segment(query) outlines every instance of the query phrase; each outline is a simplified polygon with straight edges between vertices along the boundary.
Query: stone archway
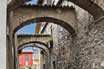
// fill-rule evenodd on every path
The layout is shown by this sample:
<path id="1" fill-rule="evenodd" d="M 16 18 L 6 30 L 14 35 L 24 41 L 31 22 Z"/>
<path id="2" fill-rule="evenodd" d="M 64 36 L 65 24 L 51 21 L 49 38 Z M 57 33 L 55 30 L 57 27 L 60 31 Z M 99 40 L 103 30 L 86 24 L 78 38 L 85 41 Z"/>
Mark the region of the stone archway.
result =
<path id="1" fill-rule="evenodd" d="M 48 48 L 49 48 L 47 44 L 49 42 L 49 38 L 53 38 L 49 35 L 17 35 L 17 45 L 16 46 L 17 48 L 22 45 L 22 47 L 24 43 L 25 44 L 31 42 L 32 43 L 34 41 L 38 43 L 42 44 Z"/>
<path id="2" fill-rule="evenodd" d="M 47 45 L 41 42 L 33 41 L 32 42 L 28 42 L 23 44 L 19 46 L 18 47 L 17 51 L 18 51 L 26 47 L 36 47 L 42 49 L 46 57 L 46 69 L 48 69 L 50 64 L 50 55 L 49 48 L 47 48 Z"/>
<path id="3" fill-rule="evenodd" d="M 78 5 L 81 8 L 85 10 L 90 13 L 95 19 L 99 19 L 101 16 L 104 16 L 104 12 L 103 9 L 100 6 L 98 6 L 98 4 L 96 4 L 94 1 L 91 0 L 88 0 L 89 1 L 85 0 L 83 1 L 83 0 L 81 0 L 79 1 L 79 0 L 77 0 L 75 1 L 75 0 L 66 0 L 71 2 L 74 3 L 75 5 Z M 15 9 L 20 6 L 23 5 L 24 3 L 30 1 L 30 0 L 23 0 L 23 1 L 18 1 L 18 0 L 8 0 L 8 10 L 10 12 L 13 11 Z M 61 5 L 63 1 L 65 1 L 65 0 L 59 0 L 59 1 L 56 7 Z M 18 2 L 19 4 L 16 3 Z M 38 2 L 39 5 L 40 3 Z M 87 3 L 89 3 L 88 5 Z M 96 8 L 95 10 L 94 8 Z M 40 0 L 39 0 L 40 1 Z M 43 1 L 43 0 L 42 0 Z M 42 3 L 41 4 L 42 4 Z M 93 8 L 93 9 L 92 8 Z M 92 10 L 91 10 L 92 9 Z"/>
<path id="4" fill-rule="evenodd" d="M 24 43 L 24 44 L 19 46 L 17 50 L 18 51 L 24 49 L 22 48 L 31 47 L 36 47 L 42 49 L 45 53 L 49 53 L 49 49 L 45 46 L 44 47 L 45 44 L 41 42 L 34 42 L 36 41 L 32 42 Z"/>
<path id="5" fill-rule="evenodd" d="M 33 47 L 37 47 L 43 49 L 44 51 L 47 55 L 47 67 L 46 65 L 47 69 L 48 69 L 50 64 L 50 53 L 49 48 L 47 44 L 49 40 L 48 39 L 52 37 L 49 35 L 17 35 L 17 40 L 16 51 L 17 53 L 18 49 L 26 47 L 29 47 L 25 45 L 31 44 L 33 44 L 28 46 L 32 46 L 35 44 L 40 44 L 42 46 L 37 45 L 39 46 L 35 46 Z M 15 56 L 16 58 L 16 55 Z M 15 60 L 15 62 L 16 62 L 16 61 Z"/>
<path id="6" fill-rule="evenodd" d="M 56 24 L 61 26 L 68 30 L 68 32 L 70 32 L 72 34 L 76 32 L 77 32 L 77 24 L 76 20 L 77 22 L 76 14 L 74 8 L 70 7 L 71 8 L 67 7 L 69 8 L 65 7 L 58 7 L 56 8 L 48 6 L 41 7 L 39 6 L 21 6 L 19 7 L 14 10 L 12 15 L 11 15 L 10 19 L 11 23 L 10 21 L 11 29 L 14 33 L 15 32 L 22 27 L 29 24 L 34 22 L 35 23 L 44 22 L 48 22 Z M 25 13 L 24 11 L 25 9 Z"/>

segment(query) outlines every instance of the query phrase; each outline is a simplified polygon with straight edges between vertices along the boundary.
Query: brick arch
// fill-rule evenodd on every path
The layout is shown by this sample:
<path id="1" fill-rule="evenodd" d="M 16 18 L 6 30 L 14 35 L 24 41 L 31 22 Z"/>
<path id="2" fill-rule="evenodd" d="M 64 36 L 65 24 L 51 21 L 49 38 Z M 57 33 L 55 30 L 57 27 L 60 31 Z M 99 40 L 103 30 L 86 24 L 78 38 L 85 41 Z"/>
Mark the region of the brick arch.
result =
<path id="1" fill-rule="evenodd" d="M 59 8 L 48 7 L 44 8 L 46 7 L 41 7 L 37 6 L 39 7 L 35 6 L 36 7 L 32 6 L 26 6 L 28 7 L 24 6 L 22 6 L 18 8 L 13 11 L 13 16 L 9 19 L 11 19 L 11 24 L 10 22 L 12 30 L 14 33 L 18 31 L 16 30 L 18 30 L 24 26 L 25 26 L 31 23 L 35 23 L 44 22 L 53 23 L 59 25 L 63 27 L 71 34 L 75 33 L 77 30 L 77 25 L 76 20 L 77 22 L 76 15 L 74 8 L 70 7 L 70 8 L 65 7 L 63 8 L 57 7 Z"/>

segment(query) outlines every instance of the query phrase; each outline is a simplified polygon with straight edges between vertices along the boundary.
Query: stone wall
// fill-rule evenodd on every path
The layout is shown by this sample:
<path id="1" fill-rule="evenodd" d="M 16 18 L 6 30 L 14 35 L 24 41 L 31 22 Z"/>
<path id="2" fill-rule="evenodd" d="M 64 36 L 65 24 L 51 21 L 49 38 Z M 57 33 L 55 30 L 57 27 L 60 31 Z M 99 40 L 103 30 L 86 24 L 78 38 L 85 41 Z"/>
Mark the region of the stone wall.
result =
<path id="1" fill-rule="evenodd" d="M 58 27 L 59 30 L 58 35 L 58 51 L 59 51 L 57 59 L 58 59 L 57 64 L 58 62 L 58 69 L 68 69 L 70 60 L 70 56 L 71 50 L 70 51 L 71 43 L 71 37 L 70 33 L 67 32 L 69 31 L 67 31 L 63 28 L 59 26 Z M 61 65 L 61 66 L 60 67 L 60 65 Z"/>
<path id="2" fill-rule="evenodd" d="M 76 8 L 76 12 L 78 21 L 78 30 L 76 40 L 73 44 L 77 47 L 72 46 L 74 47 L 74 50 L 77 50 L 77 53 L 73 52 L 73 49 L 71 49 L 72 53 L 72 57 L 75 61 L 74 63 L 73 60 L 70 61 L 70 69 L 103 69 L 104 67 L 104 58 L 103 60 L 104 56 L 103 57 L 104 53 L 104 49 L 103 51 L 104 45 L 104 29 L 103 31 L 104 27 L 104 21 L 99 22 L 96 24 L 95 24 L 93 19 L 92 16 L 82 9 L 74 5 L 72 5 Z M 73 64 L 75 65 L 71 65 L 71 64 Z"/>
<path id="3" fill-rule="evenodd" d="M 70 39 L 70 34 L 67 34 L 69 33 L 65 31 L 62 27 L 50 24 L 49 23 L 45 30 L 45 31 L 49 32 L 50 30 L 49 26 L 50 27 L 51 26 L 53 31 L 52 31 L 51 35 L 53 36 L 53 41 L 54 45 L 52 53 L 54 53 L 55 54 L 57 58 L 56 57 L 57 63 L 57 69 L 104 69 L 104 49 L 103 51 L 104 47 L 104 19 L 96 24 L 94 22 L 93 18 L 89 13 L 82 9 L 72 3 L 68 2 L 65 2 L 61 5 L 67 5 L 74 6 L 76 11 L 77 17 L 77 21 L 78 19 L 77 24 L 78 28 L 77 35 Z M 102 1 L 101 3 L 101 1 L 97 2 L 97 0 L 96 3 L 98 3 L 103 9 L 104 2 L 103 4 L 103 0 Z M 66 55 L 63 56 L 62 53 L 63 55 L 63 49 Z"/>
<path id="4" fill-rule="evenodd" d="M 53 58 L 52 59 L 51 57 L 52 61 L 55 61 L 57 66 L 57 69 L 59 69 L 64 68 L 62 69 L 67 68 L 68 68 L 69 60 L 69 55 L 71 54 L 69 54 L 71 42 L 70 44 L 70 38 L 71 38 L 69 33 L 67 32 L 69 31 L 67 31 L 63 28 L 62 27 L 55 24 L 51 24 L 53 23 L 50 24 L 49 23 L 43 33 L 44 34 L 50 34 L 53 38 L 53 47 L 51 53 L 51 54 Z M 43 26 L 45 25 L 41 25 L 41 29 Z M 54 59 L 55 56 L 57 58 Z"/>

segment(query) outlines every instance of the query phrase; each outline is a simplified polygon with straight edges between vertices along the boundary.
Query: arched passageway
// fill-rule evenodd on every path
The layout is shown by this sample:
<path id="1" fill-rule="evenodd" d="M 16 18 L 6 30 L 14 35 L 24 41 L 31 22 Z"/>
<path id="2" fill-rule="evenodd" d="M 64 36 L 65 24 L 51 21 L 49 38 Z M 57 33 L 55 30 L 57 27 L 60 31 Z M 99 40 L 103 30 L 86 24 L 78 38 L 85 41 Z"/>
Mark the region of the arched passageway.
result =
<path id="1" fill-rule="evenodd" d="M 16 40 L 15 35 L 15 33 L 21 28 L 29 24 L 34 23 L 42 23 L 40 22 L 53 23 L 59 25 L 65 28 L 72 36 L 75 35 L 76 35 L 77 29 L 77 25 L 76 21 L 77 21 L 75 12 L 74 8 L 70 7 L 71 8 L 63 7 L 64 8 L 60 7 L 54 8 L 49 6 L 49 7 L 44 6 L 46 7 L 32 6 L 21 6 L 19 7 L 14 10 L 13 9 L 13 14 L 11 14 L 10 21 L 10 29 L 9 27 L 10 31 L 11 43 L 14 48 L 14 56 L 15 54 L 15 50 L 16 52 L 15 45 L 16 47 L 15 38 Z M 46 14 L 48 13 L 49 15 Z M 25 13 L 24 11 L 25 9 Z M 33 8 L 35 9 L 32 9 Z M 46 12 L 43 12 L 44 11 Z M 15 56 L 14 57 L 15 59 Z"/>
<path id="2" fill-rule="evenodd" d="M 71 30 L 71 32 L 70 32 L 73 37 L 73 34 L 75 34 L 75 31 L 72 28 L 71 26 L 67 25 L 65 22 L 62 21 L 57 21 L 57 19 L 56 20 L 54 18 L 49 18 L 49 22 L 53 21 L 54 22 L 55 21 L 55 23 L 58 23 L 59 22 L 59 23 L 62 22 L 64 27 L 69 31 Z M 14 39 L 13 39 L 13 43 L 15 48 L 17 46 L 15 45 L 15 37 L 14 36 L 16 31 L 23 27 L 21 27 L 26 25 L 21 25 L 18 27 L 15 30 L 13 35 L 12 35 Z M 24 24 L 26 24 L 27 25 L 27 23 L 30 24 L 32 22 L 33 19 L 25 22 Z M 40 18 L 43 19 L 43 23 L 45 21 L 44 18 Z M 15 58 L 15 55 L 14 58 Z M 14 49 L 16 51 L 15 49 Z M 40 19 L 39 20 L 40 20 Z M 65 24 L 64 23 L 65 23 Z M 72 29 L 72 30 L 71 29 Z M 17 37 L 18 38 L 18 37 Z M 24 39 L 25 40 L 25 39 Z M 20 42 L 21 42 L 21 41 Z M 48 41 L 47 41 L 48 42 Z M 49 66 L 49 65 L 48 65 Z M 49 67 L 48 68 L 49 68 Z"/>
<path id="3" fill-rule="evenodd" d="M 49 17 L 41 17 L 39 18 L 28 20 L 22 23 L 18 26 L 12 31 L 13 35 L 12 33 L 12 38 L 14 38 L 14 39 L 12 39 L 13 46 L 15 47 L 15 36 L 14 37 L 15 34 L 18 30 L 26 25 L 30 24 L 32 21 L 32 23 L 35 22 L 35 23 L 40 22 L 45 22 L 45 21 L 48 22 L 57 24 L 63 27 L 68 30 L 69 34 L 70 32 L 72 36 L 73 35 L 75 34 L 75 30 L 68 24 L 65 22 L 64 21 L 53 18 Z M 14 47 L 14 54 L 15 54 L 15 50 L 16 51 Z M 14 60 L 15 58 L 15 57 L 14 55 Z M 48 21 L 46 21 L 46 20 L 47 20 Z M 15 25 L 15 24 L 14 23 L 14 25 Z M 14 63 L 15 63 L 15 62 L 14 61 Z M 16 66 L 15 65 L 15 67 L 16 67 Z"/>
<path id="4" fill-rule="evenodd" d="M 43 51 L 46 58 L 45 61 L 46 59 L 46 69 L 48 69 L 50 64 L 50 52 L 48 47 L 47 49 L 47 45 L 41 42 L 35 41 L 31 41 L 33 42 L 28 42 L 23 44 L 19 46 L 18 47 L 17 52 L 27 47 L 36 47 L 42 49 L 42 51 Z M 17 57 L 19 57 L 17 55 L 19 54 L 16 54 Z M 20 68 L 18 67 L 19 65 L 18 66 L 17 64 L 17 68 Z M 18 64 L 18 61 L 16 61 L 17 63 Z M 19 58 L 17 58 L 17 59 L 18 59 Z"/>

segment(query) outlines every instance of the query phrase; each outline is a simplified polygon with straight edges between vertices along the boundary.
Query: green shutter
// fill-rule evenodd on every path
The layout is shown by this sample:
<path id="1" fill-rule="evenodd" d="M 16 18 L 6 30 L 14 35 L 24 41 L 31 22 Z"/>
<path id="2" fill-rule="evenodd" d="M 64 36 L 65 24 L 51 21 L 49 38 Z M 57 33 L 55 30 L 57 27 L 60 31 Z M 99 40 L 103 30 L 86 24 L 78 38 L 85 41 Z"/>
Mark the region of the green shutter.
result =
<path id="1" fill-rule="evenodd" d="M 28 55 L 25 55 L 25 61 L 28 61 Z"/>

